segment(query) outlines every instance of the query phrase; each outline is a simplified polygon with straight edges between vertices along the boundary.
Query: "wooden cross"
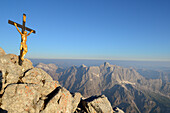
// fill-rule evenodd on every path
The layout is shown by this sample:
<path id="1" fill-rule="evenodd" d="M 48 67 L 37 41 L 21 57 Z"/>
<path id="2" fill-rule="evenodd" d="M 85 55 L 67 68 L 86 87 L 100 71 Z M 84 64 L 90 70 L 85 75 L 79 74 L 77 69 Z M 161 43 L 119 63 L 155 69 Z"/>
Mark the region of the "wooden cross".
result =
<path id="1" fill-rule="evenodd" d="M 25 30 L 32 32 L 31 31 L 33 32 L 31 33 L 36 33 L 36 31 L 31 29 L 27 27 L 25 27 L 26 19 L 26 14 L 23 14 L 23 24 L 21 25 L 17 23 L 12 21 L 10 20 L 8 20 L 8 23 L 12 25 L 16 25 L 14 24 L 16 23 L 17 27 L 21 28 L 22 29 L 22 33 L 23 35 Z M 22 56 L 24 50 L 22 50 L 24 49 L 20 50 L 19 65 L 22 65 L 21 55 Z M 22 43 L 22 39 L 21 37 L 21 41 Z"/>

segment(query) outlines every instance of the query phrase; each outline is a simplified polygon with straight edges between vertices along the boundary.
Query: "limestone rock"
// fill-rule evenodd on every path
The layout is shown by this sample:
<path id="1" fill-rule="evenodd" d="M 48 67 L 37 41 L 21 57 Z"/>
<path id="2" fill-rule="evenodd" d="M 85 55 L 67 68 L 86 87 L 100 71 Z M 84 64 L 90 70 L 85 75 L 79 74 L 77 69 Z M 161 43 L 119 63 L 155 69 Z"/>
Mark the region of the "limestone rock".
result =
<path id="1" fill-rule="evenodd" d="M 12 54 L 8 54 L 8 55 L 1 56 L 0 59 L 0 68 L 1 84 L 1 90 L 0 94 L 2 94 L 4 90 L 5 87 L 9 84 L 13 83 L 17 83 L 19 81 L 19 77 L 22 76 L 22 68 L 16 63 L 18 58 L 17 57 L 17 56 Z"/>
<path id="2" fill-rule="evenodd" d="M 57 81 L 45 81 L 45 85 L 44 83 L 43 87 L 39 87 L 39 89 L 42 95 L 45 96 L 52 92 L 53 91 L 58 87 L 60 86 L 59 82 Z"/>
<path id="3" fill-rule="evenodd" d="M 46 97 L 49 97 L 45 100 L 44 109 L 44 110 L 40 112 L 42 113 L 56 113 L 54 112 L 58 113 L 62 113 L 60 112 L 67 113 L 73 113 L 76 109 L 77 106 L 80 101 L 81 96 L 79 94 L 75 94 L 74 97 L 74 99 L 72 96 L 69 91 L 62 87 L 59 87 L 57 88 Z M 53 98 L 53 96 L 55 93 L 56 95 Z"/>
<path id="4" fill-rule="evenodd" d="M 102 96 L 93 96 L 91 97 L 81 101 L 81 105 L 84 110 L 84 112 L 91 113 L 113 113 L 113 110 L 110 103 L 107 98 L 107 96 L 106 98 L 103 94 Z"/>
<path id="5" fill-rule="evenodd" d="M 72 103 L 73 109 L 72 111 L 76 111 L 77 107 L 81 100 L 82 96 L 80 93 L 74 93 L 76 94 L 71 94 L 73 95 L 73 99 Z"/>
<path id="6" fill-rule="evenodd" d="M 0 47 L 0 56 L 2 56 L 6 54 L 4 50 Z"/>
<path id="7" fill-rule="evenodd" d="M 30 61 L 27 59 L 25 59 L 22 66 L 18 65 L 18 56 L 13 54 L 6 54 L 8 55 L 4 55 L 0 57 L 0 71 L 1 83 L 0 81 L 1 90 L 0 94 L 2 94 L 5 87 L 9 84 L 14 83 L 18 83 L 16 82 L 20 81 L 20 79 L 23 75 L 24 77 L 25 72 L 32 68 L 33 68 L 31 61 Z"/>
<path id="8" fill-rule="evenodd" d="M 42 85 L 44 80 L 44 82 L 47 81 L 53 81 L 51 77 L 44 71 L 42 69 L 36 68 L 32 68 L 34 69 L 30 69 L 27 73 L 26 71 L 24 78 L 23 76 L 22 81 L 25 83 L 29 83 L 40 84 L 42 81 Z"/>
<path id="9" fill-rule="evenodd" d="M 36 105 L 36 104 L 38 101 L 40 97 L 39 91 L 38 93 L 35 87 L 37 87 L 33 85 L 21 84 L 12 84 L 8 86 L 5 90 L 5 92 L 2 98 L 2 104 L 1 108 L 6 110 L 10 113 L 19 113 L 28 112 L 35 113 Z"/>
<path id="10" fill-rule="evenodd" d="M 47 95 L 60 85 L 58 82 L 59 81 L 53 81 L 53 80 L 46 72 L 39 68 L 32 68 L 34 69 L 30 69 L 27 73 L 26 71 L 25 76 L 20 80 L 25 83 L 37 84 L 39 87 L 39 93 L 40 91 L 43 96 Z"/>
<path id="11" fill-rule="evenodd" d="M 33 65 L 31 61 L 27 59 L 24 59 L 24 60 L 21 67 L 22 67 L 22 72 L 24 72 L 24 73 L 28 71 L 28 70 L 33 68 Z"/>

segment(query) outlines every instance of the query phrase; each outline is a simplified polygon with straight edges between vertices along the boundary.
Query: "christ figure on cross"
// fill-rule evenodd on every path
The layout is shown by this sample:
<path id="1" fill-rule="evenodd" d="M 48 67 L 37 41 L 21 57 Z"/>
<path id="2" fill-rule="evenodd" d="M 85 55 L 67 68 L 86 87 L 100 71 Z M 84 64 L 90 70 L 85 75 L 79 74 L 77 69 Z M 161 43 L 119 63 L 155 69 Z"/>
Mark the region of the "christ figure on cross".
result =
<path id="1" fill-rule="evenodd" d="M 26 16 L 27 15 L 23 14 L 23 24 L 21 25 L 17 23 L 10 20 L 8 20 L 8 23 L 15 26 L 20 34 L 21 34 L 21 43 L 20 50 L 19 63 L 20 67 L 21 66 L 24 59 L 25 54 L 26 56 L 27 50 L 27 44 L 26 46 L 27 36 L 28 36 L 32 33 L 36 33 L 36 31 L 31 29 L 27 27 L 25 27 L 26 20 Z M 21 28 L 22 30 L 22 32 L 18 29 Z M 27 31 L 29 31 L 31 32 L 27 34 Z"/>
<path id="2" fill-rule="evenodd" d="M 32 29 L 31 32 L 27 34 L 27 31 L 24 31 L 24 33 L 21 33 L 21 32 L 17 26 L 17 25 L 15 22 L 14 24 L 18 31 L 21 35 L 21 38 L 22 42 L 21 40 L 20 50 L 24 49 L 23 50 L 23 53 L 21 57 L 22 62 L 24 59 L 24 57 L 28 50 L 27 49 L 26 40 L 27 42 L 27 36 L 29 36 L 33 31 Z"/>

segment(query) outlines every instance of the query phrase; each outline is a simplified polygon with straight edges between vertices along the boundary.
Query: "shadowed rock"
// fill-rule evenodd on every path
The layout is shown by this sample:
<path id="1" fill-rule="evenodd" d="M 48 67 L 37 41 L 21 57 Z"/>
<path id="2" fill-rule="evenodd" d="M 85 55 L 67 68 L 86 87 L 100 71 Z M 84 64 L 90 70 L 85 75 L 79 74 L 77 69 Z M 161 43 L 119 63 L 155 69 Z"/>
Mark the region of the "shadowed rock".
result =
<path id="1" fill-rule="evenodd" d="M 114 112 L 109 101 L 108 101 L 107 97 L 106 97 L 103 95 L 99 96 L 93 96 L 89 98 L 83 100 L 83 98 L 81 101 L 79 105 L 79 107 L 83 109 L 85 112 L 90 113 L 112 113 Z"/>

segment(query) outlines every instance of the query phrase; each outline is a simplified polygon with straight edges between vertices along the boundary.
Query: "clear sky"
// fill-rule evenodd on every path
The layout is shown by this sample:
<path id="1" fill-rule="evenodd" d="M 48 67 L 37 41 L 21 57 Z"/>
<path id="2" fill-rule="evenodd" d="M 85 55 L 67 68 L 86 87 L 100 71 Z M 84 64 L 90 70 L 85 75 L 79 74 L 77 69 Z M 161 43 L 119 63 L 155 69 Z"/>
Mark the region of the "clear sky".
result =
<path id="1" fill-rule="evenodd" d="M 39 58 L 74 59 L 96 59 L 119 60 L 153 60 L 170 61 L 170 0 L 0 0 L 0 46 L 7 52 L 5 53 L 19 54 L 20 39 L 20 35 L 14 26 L 8 24 L 8 19 L 21 24 L 22 22 L 22 16 L 24 12 L 27 17 L 26 22 L 26 26 L 35 29 L 37 33 L 29 36 L 27 41 L 28 49 L 27 58 Z"/>

